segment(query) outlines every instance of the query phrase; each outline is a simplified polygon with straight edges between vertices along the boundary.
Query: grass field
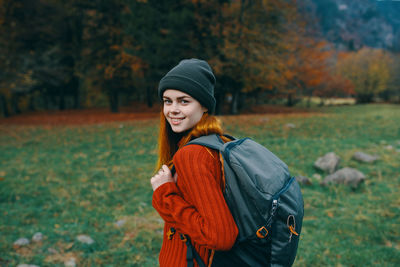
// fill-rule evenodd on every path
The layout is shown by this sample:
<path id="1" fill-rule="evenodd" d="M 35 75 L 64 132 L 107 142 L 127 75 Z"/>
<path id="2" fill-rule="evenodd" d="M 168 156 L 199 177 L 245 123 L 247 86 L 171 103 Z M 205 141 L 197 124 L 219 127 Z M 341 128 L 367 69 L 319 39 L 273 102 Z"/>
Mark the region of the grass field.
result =
<path id="1" fill-rule="evenodd" d="M 162 221 L 151 206 L 152 189 L 149 182 L 156 158 L 157 118 L 138 121 L 112 123 L 83 126 L 22 126 L 2 125 L 0 132 L 0 266 L 15 266 L 22 263 L 33 264 L 40 266 L 64 266 L 64 262 L 74 257 L 78 266 L 157 266 L 157 260 L 162 238 Z M 301 238 L 295 266 L 400 266 L 400 106 L 388 105 L 364 105 L 358 106 L 332 107 L 319 109 L 312 113 L 277 115 L 257 115 L 227 116 L 221 118 L 228 133 L 240 137 L 249 136 L 267 147 L 287 163 L 293 175 L 304 175 L 312 178 L 313 185 L 302 187 L 305 204 L 305 214 Z M 343 186 L 320 187 L 318 175 L 325 176 L 311 167 L 318 157 L 332 150 L 341 157 L 341 168 L 346 166 L 360 169 L 367 177 L 366 182 L 356 190 Z M 381 159 L 372 165 L 359 163 L 350 158 L 356 150 L 379 155 Z M 43 232 L 44 240 L 21 247 L 13 246 L 14 241 L 22 237 L 30 239 L 35 232 Z M 88 235 L 95 241 L 92 245 L 82 244 L 76 240 L 76 235 Z M 116 221 L 124 222 L 123 226 L 117 226 Z"/>

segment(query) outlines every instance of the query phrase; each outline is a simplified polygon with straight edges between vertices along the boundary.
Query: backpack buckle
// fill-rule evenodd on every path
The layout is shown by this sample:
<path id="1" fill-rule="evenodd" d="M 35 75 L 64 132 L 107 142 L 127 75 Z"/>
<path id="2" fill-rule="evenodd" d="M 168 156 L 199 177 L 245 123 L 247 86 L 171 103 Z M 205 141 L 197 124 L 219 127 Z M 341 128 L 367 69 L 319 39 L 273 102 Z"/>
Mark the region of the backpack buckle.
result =
<path id="1" fill-rule="evenodd" d="M 180 234 L 181 241 L 183 242 L 187 242 L 187 238 L 185 234 Z"/>
<path id="2" fill-rule="evenodd" d="M 263 226 L 257 230 L 256 234 L 258 238 L 265 238 L 268 234 L 269 233 L 268 229 L 264 226 Z"/>
<path id="3" fill-rule="evenodd" d="M 168 239 L 168 240 L 172 240 L 172 238 L 176 231 L 172 226 L 166 234 Z"/>

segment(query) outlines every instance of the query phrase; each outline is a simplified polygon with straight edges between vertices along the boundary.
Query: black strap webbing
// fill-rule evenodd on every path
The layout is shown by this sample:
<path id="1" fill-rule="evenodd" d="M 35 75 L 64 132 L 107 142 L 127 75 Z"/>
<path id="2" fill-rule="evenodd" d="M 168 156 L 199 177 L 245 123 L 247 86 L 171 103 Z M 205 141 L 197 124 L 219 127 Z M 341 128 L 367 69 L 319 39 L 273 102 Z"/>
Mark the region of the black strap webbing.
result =
<path id="1" fill-rule="evenodd" d="M 186 237 L 186 241 L 185 243 L 187 247 L 187 256 L 186 254 L 187 265 L 188 267 L 192 267 L 194 266 L 194 262 L 193 260 L 194 258 L 199 266 L 200 267 L 206 267 L 205 263 L 203 261 L 198 253 L 192 244 L 190 238 L 186 235 L 182 235 L 181 233 L 181 238 L 183 241 Z"/>

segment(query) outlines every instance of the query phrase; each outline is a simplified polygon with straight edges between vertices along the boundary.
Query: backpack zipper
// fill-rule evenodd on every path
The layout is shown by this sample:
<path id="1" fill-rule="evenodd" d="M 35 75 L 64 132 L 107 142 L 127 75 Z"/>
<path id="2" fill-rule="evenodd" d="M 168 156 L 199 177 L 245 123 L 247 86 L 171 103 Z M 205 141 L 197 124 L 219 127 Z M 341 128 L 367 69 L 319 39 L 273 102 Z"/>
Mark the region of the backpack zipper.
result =
<path id="1" fill-rule="evenodd" d="M 226 147 L 224 151 L 224 155 L 225 159 L 228 163 L 230 166 L 230 153 L 231 149 L 237 145 L 239 145 L 245 141 L 252 138 L 247 137 L 245 138 L 244 138 L 232 141 L 228 143 L 227 143 Z"/>
<path id="2" fill-rule="evenodd" d="M 295 179 L 295 178 L 293 175 L 290 180 L 286 183 L 282 189 L 271 198 L 274 200 L 278 200 L 280 196 L 281 195 L 287 191 L 292 183 Z"/>
<path id="3" fill-rule="evenodd" d="M 287 191 L 294 180 L 296 178 L 293 176 L 284 186 L 279 192 L 272 197 L 272 203 L 271 207 L 270 216 L 268 219 L 268 220 L 265 225 L 258 229 L 257 233 L 263 229 L 263 228 L 266 229 L 266 234 L 262 237 L 258 236 L 258 234 L 255 235 L 259 237 L 260 238 L 264 238 L 267 236 L 273 222 L 277 208 L 278 208 L 278 200 L 280 196 L 281 195 Z"/>

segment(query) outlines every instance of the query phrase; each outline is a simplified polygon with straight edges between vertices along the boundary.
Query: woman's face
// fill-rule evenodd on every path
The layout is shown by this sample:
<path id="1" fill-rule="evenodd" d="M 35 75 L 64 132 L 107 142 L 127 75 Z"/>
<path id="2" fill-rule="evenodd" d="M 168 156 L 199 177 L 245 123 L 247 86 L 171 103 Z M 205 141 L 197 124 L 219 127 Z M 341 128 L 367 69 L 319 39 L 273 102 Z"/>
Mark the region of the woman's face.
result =
<path id="1" fill-rule="evenodd" d="M 176 133 L 180 133 L 192 128 L 198 123 L 207 109 L 201 105 L 198 101 L 189 95 L 181 91 L 169 89 L 164 92 L 163 97 L 163 113 L 166 118 L 172 129 Z"/>

